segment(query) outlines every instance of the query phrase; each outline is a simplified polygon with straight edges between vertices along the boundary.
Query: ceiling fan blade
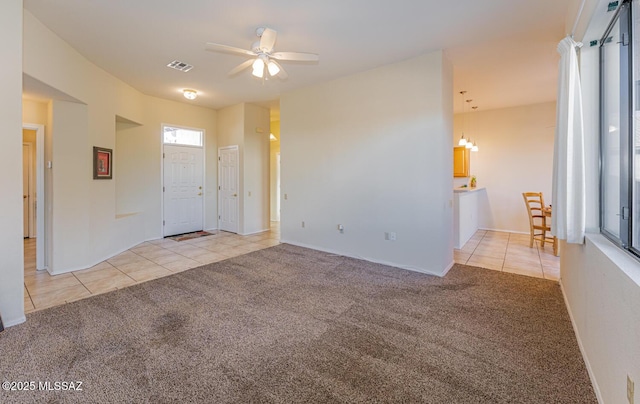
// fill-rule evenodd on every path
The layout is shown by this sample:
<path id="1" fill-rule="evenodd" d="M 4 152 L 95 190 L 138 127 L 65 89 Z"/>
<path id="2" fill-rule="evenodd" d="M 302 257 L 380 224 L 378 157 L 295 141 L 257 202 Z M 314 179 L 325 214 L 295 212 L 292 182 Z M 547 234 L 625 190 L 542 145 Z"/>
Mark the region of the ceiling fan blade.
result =
<path id="1" fill-rule="evenodd" d="M 240 64 L 231 70 L 228 74 L 231 76 L 236 74 L 250 66 L 251 66 L 254 61 L 254 59 L 250 59 Z"/>
<path id="2" fill-rule="evenodd" d="M 288 78 L 288 74 L 285 70 L 279 63 L 274 60 L 270 60 L 271 63 L 273 63 L 280 69 L 277 75 L 279 78 L 283 79 L 283 80 Z"/>
<path id="3" fill-rule="evenodd" d="M 260 43 L 260 49 L 266 52 L 271 52 L 273 49 L 276 41 L 277 33 L 276 31 L 269 28 L 265 28 L 261 36 Z"/>
<path id="4" fill-rule="evenodd" d="M 289 61 L 319 61 L 319 55 L 310 53 L 290 52 L 277 52 L 270 55 L 271 58 L 280 60 Z"/>
<path id="5" fill-rule="evenodd" d="M 252 56 L 256 56 L 256 53 L 252 51 L 220 44 L 212 43 L 208 42 L 206 45 L 206 50 L 213 51 L 225 52 L 229 53 L 233 53 Z"/>

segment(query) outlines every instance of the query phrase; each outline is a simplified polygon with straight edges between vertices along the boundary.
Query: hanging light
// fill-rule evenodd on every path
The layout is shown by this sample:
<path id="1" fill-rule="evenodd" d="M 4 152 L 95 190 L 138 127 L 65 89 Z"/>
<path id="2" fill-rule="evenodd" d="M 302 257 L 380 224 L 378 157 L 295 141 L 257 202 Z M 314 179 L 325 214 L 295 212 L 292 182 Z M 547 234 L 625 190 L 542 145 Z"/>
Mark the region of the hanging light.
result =
<path id="1" fill-rule="evenodd" d="M 197 96 L 197 92 L 196 90 L 188 89 L 184 89 L 183 92 L 184 97 L 190 100 L 194 100 Z"/>
<path id="2" fill-rule="evenodd" d="M 466 91 L 460 91 L 461 96 L 462 94 L 462 98 L 463 104 L 462 102 L 463 110 L 463 114 L 462 133 L 461 137 L 458 143 L 459 146 L 465 146 L 467 143 L 467 141 L 464 136 L 464 94 L 466 94 Z"/>
<path id="3" fill-rule="evenodd" d="M 477 152 L 479 149 L 475 141 L 474 140 L 471 150 L 473 152 Z M 474 111 L 478 108 L 477 106 L 473 106 L 472 108 Z"/>

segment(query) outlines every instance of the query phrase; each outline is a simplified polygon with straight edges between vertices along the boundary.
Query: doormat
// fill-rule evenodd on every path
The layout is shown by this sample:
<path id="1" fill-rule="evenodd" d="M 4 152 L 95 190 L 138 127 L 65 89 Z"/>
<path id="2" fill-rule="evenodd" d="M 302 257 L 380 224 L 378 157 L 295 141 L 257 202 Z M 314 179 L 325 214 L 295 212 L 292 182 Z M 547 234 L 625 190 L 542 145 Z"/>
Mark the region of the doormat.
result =
<path id="1" fill-rule="evenodd" d="M 211 235 L 214 233 L 210 233 L 205 231 L 199 231 L 195 232 L 182 234 L 166 237 L 165 238 L 171 239 L 177 241 L 183 241 L 202 237 Z"/>

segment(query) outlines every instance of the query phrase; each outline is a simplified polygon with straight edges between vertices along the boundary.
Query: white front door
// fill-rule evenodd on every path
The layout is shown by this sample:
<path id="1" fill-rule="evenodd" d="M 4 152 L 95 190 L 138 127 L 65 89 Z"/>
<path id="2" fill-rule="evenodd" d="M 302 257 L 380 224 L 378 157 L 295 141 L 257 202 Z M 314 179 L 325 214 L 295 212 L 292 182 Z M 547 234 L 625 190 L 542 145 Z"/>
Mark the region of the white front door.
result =
<path id="1" fill-rule="evenodd" d="M 238 146 L 230 146 L 219 149 L 219 165 L 218 169 L 219 175 L 219 229 L 225 231 L 236 233 L 238 232 L 238 207 L 239 177 L 239 159 Z"/>
<path id="2" fill-rule="evenodd" d="M 30 220 L 30 212 L 29 208 L 30 198 L 30 181 L 29 181 L 31 173 L 31 152 L 30 145 L 23 143 L 23 214 L 23 238 L 29 238 Z"/>
<path id="3" fill-rule="evenodd" d="M 180 234 L 203 230 L 203 149 L 198 147 L 164 145 L 163 169 L 164 183 L 164 236 Z"/>

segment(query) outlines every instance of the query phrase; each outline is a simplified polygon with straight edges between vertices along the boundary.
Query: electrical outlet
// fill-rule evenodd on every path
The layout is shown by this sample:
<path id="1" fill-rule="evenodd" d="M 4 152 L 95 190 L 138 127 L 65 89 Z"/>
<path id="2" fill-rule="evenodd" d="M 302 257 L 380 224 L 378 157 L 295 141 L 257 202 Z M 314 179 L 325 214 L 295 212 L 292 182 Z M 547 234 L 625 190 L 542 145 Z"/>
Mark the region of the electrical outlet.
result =
<path id="1" fill-rule="evenodd" d="M 287 200 L 288 198 L 288 196 L 285 192 L 284 196 L 284 200 Z"/>
<path id="2" fill-rule="evenodd" d="M 384 233 L 385 237 L 385 240 L 391 241 L 395 241 L 397 237 L 397 236 L 395 232 L 386 232 Z"/>
<path id="3" fill-rule="evenodd" d="M 629 375 L 627 375 L 627 396 L 629 404 L 634 404 L 634 383 L 632 379 L 631 379 Z"/>
<path id="4" fill-rule="evenodd" d="M 248 197 L 251 197 L 251 193 L 252 195 L 251 191 L 248 191 Z"/>
<path id="5" fill-rule="evenodd" d="M 304 228 L 305 228 L 305 221 L 302 221 L 301 223 L 301 227 Z"/>
<path id="6" fill-rule="evenodd" d="M 337 229 L 341 232 L 339 233 L 344 233 L 344 226 L 342 224 L 338 224 L 337 227 Z"/>

